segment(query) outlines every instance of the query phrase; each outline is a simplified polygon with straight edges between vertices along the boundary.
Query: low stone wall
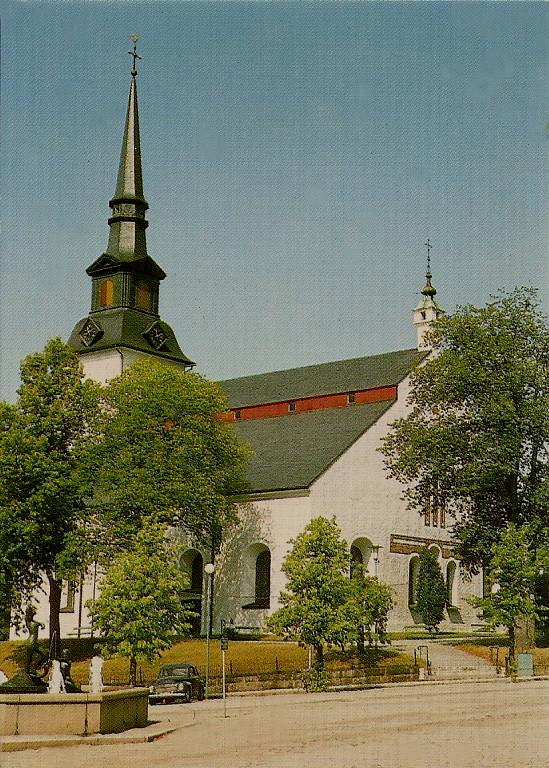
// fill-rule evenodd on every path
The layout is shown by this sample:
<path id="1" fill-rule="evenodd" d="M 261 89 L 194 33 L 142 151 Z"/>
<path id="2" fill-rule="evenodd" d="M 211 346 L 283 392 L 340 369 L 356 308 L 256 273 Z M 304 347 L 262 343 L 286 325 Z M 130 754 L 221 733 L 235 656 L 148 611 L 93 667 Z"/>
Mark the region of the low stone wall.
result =
<path id="1" fill-rule="evenodd" d="M 327 670 L 328 676 L 328 688 L 356 687 L 395 682 L 417 681 L 419 677 L 419 667 L 395 665 L 385 667 Z M 264 673 L 244 676 L 226 676 L 226 687 L 228 693 L 258 690 L 285 689 L 304 689 L 304 681 L 305 671 L 301 671 Z M 209 686 L 212 693 L 220 693 L 222 688 L 222 681 L 220 677 L 210 678 Z"/>
<path id="2" fill-rule="evenodd" d="M 60 694 L 0 694 L 0 736 L 33 735 L 88 735 L 98 733 L 115 733 L 147 725 L 148 719 L 148 688 L 134 688 L 97 694 L 80 693 Z"/>

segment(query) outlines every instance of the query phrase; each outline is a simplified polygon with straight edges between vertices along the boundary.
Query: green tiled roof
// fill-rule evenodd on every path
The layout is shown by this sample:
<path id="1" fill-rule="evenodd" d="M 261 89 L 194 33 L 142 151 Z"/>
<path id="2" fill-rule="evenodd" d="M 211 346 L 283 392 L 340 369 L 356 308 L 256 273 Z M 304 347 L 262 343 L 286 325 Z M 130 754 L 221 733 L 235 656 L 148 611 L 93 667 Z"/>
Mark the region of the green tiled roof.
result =
<path id="1" fill-rule="evenodd" d="M 80 354 L 119 347 L 125 347 L 157 356 L 181 362 L 187 365 L 194 365 L 192 361 L 188 359 L 182 351 L 171 327 L 154 316 L 129 308 L 116 308 L 91 314 L 90 318 L 100 327 L 103 333 L 92 345 L 86 347 L 79 334 L 89 318 L 84 318 L 77 323 L 69 339 L 69 345 Z M 154 324 L 158 325 L 166 335 L 167 339 L 160 349 L 156 350 L 143 334 Z"/>
<path id="2" fill-rule="evenodd" d="M 236 421 L 234 427 L 238 438 L 252 447 L 254 454 L 248 466 L 247 476 L 250 492 L 260 492 L 305 489 L 368 429 L 395 401 L 385 401 L 368 404 L 315 410 L 268 418 Z M 219 382 L 233 408 L 293 400 L 302 398 L 388 386 L 398 385 L 428 353 L 410 349 L 386 354 L 357 358 L 262 374 Z"/>
<path id="3" fill-rule="evenodd" d="M 395 401 L 384 401 L 377 403 L 311 411 L 270 418 L 235 422 L 234 427 L 239 440 L 251 446 L 254 452 L 248 466 L 247 477 L 250 492 L 261 492 L 307 488 L 322 472 L 363 434 Z"/>
<path id="4" fill-rule="evenodd" d="M 218 382 L 226 394 L 231 408 L 286 401 L 315 396 L 373 388 L 398 384 L 427 354 L 416 349 L 409 349 L 373 356 L 356 358 L 261 374 Z"/>

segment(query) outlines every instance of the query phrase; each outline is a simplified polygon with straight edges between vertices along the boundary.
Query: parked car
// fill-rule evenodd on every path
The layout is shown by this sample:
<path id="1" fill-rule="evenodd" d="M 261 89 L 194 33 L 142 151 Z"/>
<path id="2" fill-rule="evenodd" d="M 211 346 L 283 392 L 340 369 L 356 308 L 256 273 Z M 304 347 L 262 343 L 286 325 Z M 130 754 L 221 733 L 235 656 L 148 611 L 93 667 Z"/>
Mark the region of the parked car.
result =
<path id="1" fill-rule="evenodd" d="M 194 698 L 200 701 L 204 700 L 204 682 L 195 666 L 185 662 L 163 665 L 160 669 L 158 679 L 150 686 L 149 700 L 150 704 L 177 702 L 189 702 Z"/>

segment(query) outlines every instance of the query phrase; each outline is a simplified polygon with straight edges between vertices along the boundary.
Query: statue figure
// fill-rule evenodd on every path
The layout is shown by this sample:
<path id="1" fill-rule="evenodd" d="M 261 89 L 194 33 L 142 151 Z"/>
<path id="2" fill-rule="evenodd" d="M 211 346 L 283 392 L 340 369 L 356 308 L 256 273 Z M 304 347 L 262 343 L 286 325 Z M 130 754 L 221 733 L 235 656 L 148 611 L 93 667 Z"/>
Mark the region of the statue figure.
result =
<path id="1" fill-rule="evenodd" d="M 26 607 L 25 616 L 25 622 L 29 635 L 24 645 L 25 650 L 24 659 L 24 670 L 29 677 L 44 677 L 47 671 L 47 655 L 40 650 L 38 644 L 38 636 L 40 628 L 44 629 L 44 625 L 35 619 L 36 609 L 31 603 Z M 46 670 L 40 675 L 38 675 L 38 670 L 46 665 Z"/>
<path id="2" fill-rule="evenodd" d="M 66 693 L 66 689 L 64 680 L 61 669 L 61 662 L 55 658 L 52 662 L 52 670 L 48 685 L 48 693 Z"/>
<path id="3" fill-rule="evenodd" d="M 92 693 L 101 693 L 103 690 L 103 679 L 102 672 L 104 661 L 104 659 L 102 655 L 100 646 L 96 645 L 94 647 L 95 654 L 91 660 L 89 671 L 89 691 Z"/>
<path id="4" fill-rule="evenodd" d="M 62 650 L 61 657 L 59 662 L 60 670 L 63 680 L 65 689 L 67 693 L 77 692 L 81 692 L 81 690 L 74 682 L 71 676 L 71 667 L 72 663 L 69 657 L 69 652 L 66 648 Z"/>

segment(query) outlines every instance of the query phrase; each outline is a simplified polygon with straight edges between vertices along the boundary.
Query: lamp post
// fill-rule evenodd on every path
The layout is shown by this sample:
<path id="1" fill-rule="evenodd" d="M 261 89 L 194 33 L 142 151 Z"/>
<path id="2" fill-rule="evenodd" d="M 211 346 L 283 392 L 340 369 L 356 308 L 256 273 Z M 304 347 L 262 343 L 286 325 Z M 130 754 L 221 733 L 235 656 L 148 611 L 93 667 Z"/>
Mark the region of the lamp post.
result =
<path id="1" fill-rule="evenodd" d="M 212 584 L 215 567 L 213 563 L 207 563 L 204 567 L 204 571 L 206 575 L 207 579 L 206 585 L 207 589 L 206 594 L 206 648 L 205 671 L 205 698 L 208 698 L 209 676 L 209 647 L 211 631 L 211 606 Z"/>

